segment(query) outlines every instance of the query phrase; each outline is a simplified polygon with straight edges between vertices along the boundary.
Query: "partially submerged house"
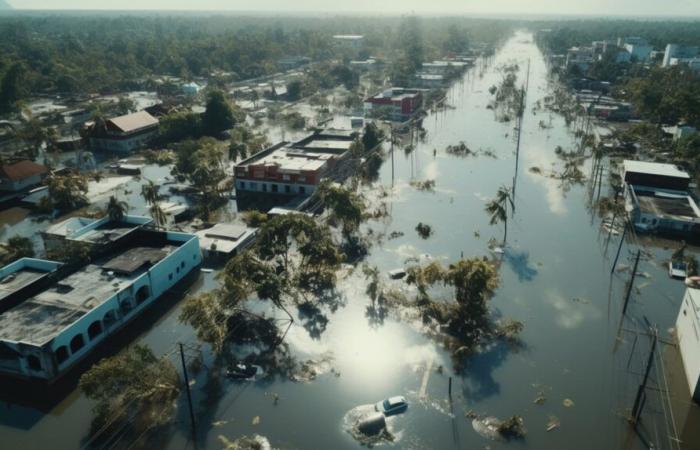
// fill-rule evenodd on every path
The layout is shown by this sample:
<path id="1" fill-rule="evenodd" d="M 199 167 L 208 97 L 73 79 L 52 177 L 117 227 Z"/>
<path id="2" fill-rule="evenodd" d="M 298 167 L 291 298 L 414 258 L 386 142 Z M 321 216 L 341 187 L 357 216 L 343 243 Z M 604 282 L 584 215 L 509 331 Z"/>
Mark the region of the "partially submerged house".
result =
<path id="1" fill-rule="evenodd" d="M 700 230 L 700 211 L 694 199 L 688 191 L 690 176 L 685 172 L 670 164 L 625 160 L 623 164 L 623 177 L 625 192 L 625 207 L 631 221 L 637 230 L 651 232 L 691 233 Z"/>
<path id="2" fill-rule="evenodd" d="M 252 244 L 257 233 L 257 229 L 234 224 L 219 223 L 210 228 L 199 231 L 195 234 L 199 237 L 200 248 L 204 256 L 210 258 L 217 260 L 226 260 L 231 257 L 235 256 L 247 248 Z"/>
<path id="3" fill-rule="evenodd" d="M 681 355 L 691 397 L 697 402 L 700 402 L 700 290 L 693 288 L 688 288 L 685 293 L 676 322 L 676 336 L 678 343 L 679 350 Z"/>
<path id="4" fill-rule="evenodd" d="M 13 193 L 17 193 L 26 191 L 40 184 L 48 173 L 48 168 L 42 165 L 29 160 L 20 161 L 0 166 L 0 192 Z"/>
<path id="5" fill-rule="evenodd" d="M 111 335 L 126 326 L 201 263 L 201 254 L 197 237 L 191 234 L 157 230 L 143 226 L 127 227 L 130 231 L 111 235 L 108 225 L 93 227 L 91 233 L 73 229 L 72 225 L 79 227 L 80 223 L 65 224 L 65 235 L 70 236 L 92 234 L 91 257 L 85 261 L 62 265 L 53 261 L 24 259 L 0 269 L 0 373 L 19 378 L 53 381 L 65 373 Z M 107 240 L 100 239 L 100 235 L 111 236 Z M 118 223 L 107 222 L 121 230 Z M 146 223 L 151 219 L 141 218 L 141 222 Z M 133 222 L 139 222 L 134 218 L 128 218 Z"/>
<path id="6" fill-rule="evenodd" d="M 423 108 L 423 91 L 419 89 L 391 88 L 364 100 L 364 110 L 366 115 L 386 115 L 390 120 L 402 122 L 409 120 Z"/>
<path id="7" fill-rule="evenodd" d="M 103 126 L 96 123 L 90 123 L 88 126 L 89 142 L 92 149 L 120 153 L 127 153 L 145 147 L 152 138 L 158 133 L 159 127 L 159 121 L 144 110 L 134 113 L 125 115 L 105 120 Z"/>
<path id="8" fill-rule="evenodd" d="M 238 163 L 234 169 L 236 192 L 258 192 L 275 194 L 308 196 L 312 194 L 322 179 L 330 174 L 349 154 L 350 147 L 358 135 L 357 131 L 328 129 L 316 132 L 294 143 L 281 142 Z"/>

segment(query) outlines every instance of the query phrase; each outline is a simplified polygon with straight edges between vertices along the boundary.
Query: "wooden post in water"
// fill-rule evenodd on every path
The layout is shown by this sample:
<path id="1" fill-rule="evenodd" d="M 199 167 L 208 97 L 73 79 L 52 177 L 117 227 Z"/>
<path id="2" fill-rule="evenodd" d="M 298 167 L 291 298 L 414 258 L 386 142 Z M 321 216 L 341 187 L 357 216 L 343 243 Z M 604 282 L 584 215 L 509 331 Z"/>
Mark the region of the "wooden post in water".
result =
<path id="1" fill-rule="evenodd" d="M 451 401 L 452 397 L 452 378 L 450 375 L 448 383 L 448 395 Z"/>
<path id="2" fill-rule="evenodd" d="M 633 268 L 632 275 L 629 282 L 627 289 L 623 307 L 622 313 L 623 317 L 626 313 L 627 308 L 637 271 L 639 261 L 641 253 L 641 250 L 638 250 Z"/>

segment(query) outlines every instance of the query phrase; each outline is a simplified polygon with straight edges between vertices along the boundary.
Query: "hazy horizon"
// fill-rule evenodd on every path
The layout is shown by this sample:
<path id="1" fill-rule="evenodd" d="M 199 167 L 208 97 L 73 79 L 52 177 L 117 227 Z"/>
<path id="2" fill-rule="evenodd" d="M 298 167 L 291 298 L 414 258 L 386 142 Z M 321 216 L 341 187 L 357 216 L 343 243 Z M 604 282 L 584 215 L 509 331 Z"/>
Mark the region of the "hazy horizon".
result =
<path id="1" fill-rule="evenodd" d="M 188 0 L 122 0 L 116 9 L 113 4 L 97 3 L 91 0 L 6 0 L 13 8 L 21 10 L 73 10 L 164 11 L 222 11 L 258 13 L 357 13 L 406 14 L 413 13 L 444 14 L 482 14 L 505 15 L 521 14 L 530 15 L 579 15 L 602 16 L 608 15 L 638 17 L 642 16 L 675 17 L 700 16 L 700 0 L 586 0 L 530 0 L 525 2 L 521 0 L 434 0 L 430 2 L 415 0 L 403 0 L 398 8 L 392 6 L 392 2 L 379 3 L 374 0 L 356 0 L 349 5 L 328 7 L 327 0 L 296 0 L 292 9 L 288 0 L 202 0 L 195 2 Z"/>

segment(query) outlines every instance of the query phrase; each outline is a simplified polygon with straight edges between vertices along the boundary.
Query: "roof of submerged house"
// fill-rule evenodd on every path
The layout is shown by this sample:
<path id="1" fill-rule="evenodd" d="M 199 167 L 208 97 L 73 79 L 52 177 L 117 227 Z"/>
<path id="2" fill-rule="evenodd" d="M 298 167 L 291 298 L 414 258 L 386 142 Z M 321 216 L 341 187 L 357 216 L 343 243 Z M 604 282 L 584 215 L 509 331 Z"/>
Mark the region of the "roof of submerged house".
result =
<path id="1" fill-rule="evenodd" d="M 0 177 L 9 179 L 13 181 L 18 181 L 40 174 L 44 174 L 48 172 L 48 168 L 47 167 L 33 162 L 29 160 L 23 160 L 18 162 L 0 166 Z"/>
<path id="2" fill-rule="evenodd" d="M 134 132 L 149 127 L 158 125 L 159 121 L 154 117 L 145 111 L 140 111 L 138 112 L 116 117 L 108 120 L 107 122 L 121 131 L 125 133 Z"/>

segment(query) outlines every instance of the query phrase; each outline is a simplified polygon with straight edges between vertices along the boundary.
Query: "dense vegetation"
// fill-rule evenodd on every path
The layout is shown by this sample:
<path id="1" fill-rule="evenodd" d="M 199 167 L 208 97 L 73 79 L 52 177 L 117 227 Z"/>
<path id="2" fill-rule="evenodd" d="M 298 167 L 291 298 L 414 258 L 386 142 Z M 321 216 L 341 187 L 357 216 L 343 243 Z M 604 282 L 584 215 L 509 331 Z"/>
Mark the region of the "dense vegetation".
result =
<path id="1" fill-rule="evenodd" d="M 19 16 L 0 17 L 0 40 L 4 44 L 0 57 L 0 112 L 13 108 L 30 93 L 108 93 L 135 88 L 155 88 L 154 76 L 166 75 L 189 79 L 206 76 L 224 82 L 257 77 L 279 72 L 278 59 L 302 54 L 316 61 L 373 57 L 393 58 L 398 48 L 403 60 L 414 66 L 422 57 L 441 57 L 447 52 L 462 51 L 469 42 L 496 42 L 505 37 L 512 24 L 506 21 L 462 18 L 409 19 L 397 18 L 327 18 L 321 21 L 311 17 L 274 18 L 194 15 L 180 16 L 92 14 L 78 15 L 49 15 L 38 13 Z M 365 35 L 366 45 L 362 51 L 337 46 L 330 37 L 338 33 L 356 33 Z M 353 75 L 337 68 L 336 77 L 352 83 Z"/>

